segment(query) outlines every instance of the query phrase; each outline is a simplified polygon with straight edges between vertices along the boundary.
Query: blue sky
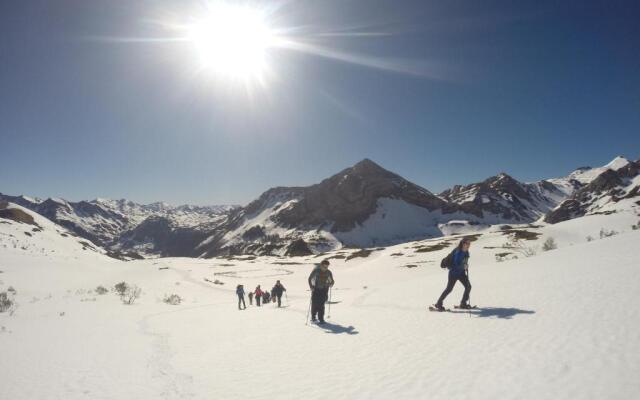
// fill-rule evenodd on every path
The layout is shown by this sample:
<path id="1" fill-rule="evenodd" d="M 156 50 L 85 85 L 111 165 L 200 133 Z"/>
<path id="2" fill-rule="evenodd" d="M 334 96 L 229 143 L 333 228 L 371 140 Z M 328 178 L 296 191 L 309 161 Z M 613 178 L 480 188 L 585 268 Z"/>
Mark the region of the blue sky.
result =
<path id="1" fill-rule="evenodd" d="M 102 197 L 131 199 L 140 202 L 165 201 L 176 204 L 245 204 L 270 187 L 313 184 L 367 157 L 435 193 L 457 184 L 472 183 L 503 171 L 525 181 L 564 175 L 582 165 L 601 166 L 619 154 L 637 160 L 640 150 L 640 3 L 633 1 L 571 2 L 541 1 L 447 1 L 349 0 L 250 2 L 257 7 L 269 7 L 274 28 L 294 28 L 297 36 L 330 51 L 330 56 L 278 48 L 268 50 L 272 77 L 266 85 L 250 89 L 197 70 L 193 49 L 181 42 L 143 39 L 168 37 L 167 26 L 157 22 L 191 19 L 203 10 L 202 1 L 55 1 L 0 2 L 0 193 L 63 197 L 72 200 Z"/>

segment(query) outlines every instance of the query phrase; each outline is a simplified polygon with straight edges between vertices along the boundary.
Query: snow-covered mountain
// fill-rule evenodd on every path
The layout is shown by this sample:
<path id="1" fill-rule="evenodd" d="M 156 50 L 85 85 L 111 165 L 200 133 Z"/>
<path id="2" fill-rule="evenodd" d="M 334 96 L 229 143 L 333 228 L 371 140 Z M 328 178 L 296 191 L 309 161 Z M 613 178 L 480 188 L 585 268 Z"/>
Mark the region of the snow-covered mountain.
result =
<path id="1" fill-rule="evenodd" d="M 582 166 L 565 177 L 548 179 L 529 183 L 521 182 L 505 173 L 501 173 L 482 182 L 462 186 L 458 185 L 439 194 L 443 199 L 458 204 L 465 211 L 480 217 L 484 223 L 522 223 L 535 221 L 546 215 L 560 204 L 582 188 L 588 185 L 606 171 L 620 169 L 630 163 L 624 157 L 618 156 L 605 166 L 594 168 Z"/>
<path id="2" fill-rule="evenodd" d="M 640 160 L 632 162 L 618 158 L 612 164 L 583 187 L 574 193 L 557 207 L 546 215 L 544 222 L 555 223 L 587 215 L 606 213 L 613 213 L 623 210 L 636 209 L 640 210 Z"/>
<path id="3" fill-rule="evenodd" d="M 197 247 L 201 256 L 244 253 L 302 255 L 337 248 L 341 246 L 372 246 L 389 244 L 443 235 L 438 225 L 453 219 L 478 220 L 475 216 L 461 211 L 459 207 L 442 199 L 428 191 L 381 167 L 372 161 L 366 159 L 316 184 L 308 187 L 281 187 L 270 189 L 244 208 L 232 214 L 228 221 Z"/>
<path id="4" fill-rule="evenodd" d="M 49 198 L 45 200 L 23 196 L 11 196 L 0 193 L 0 201 L 12 202 L 35 212 L 64 227 L 99 246 L 118 251 L 135 251 L 149 255 L 187 255 L 180 252 L 166 252 L 168 237 L 174 233 L 177 238 L 184 237 L 185 232 L 204 232 L 209 231 L 226 219 L 226 214 L 236 206 L 195 206 L 189 205 L 173 206 L 160 202 L 144 205 L 123 199 L 119 200 L 97 199 L 90 201 L 71 202 L 57 198 Z M 161 219 L 168 230 L 162 231 L 153 231 L 143 228 L 153 224 Z M 170 248 L 175 251 L 179 246 Z"/>
<path id="5" fill-rule="evenodd" d="M 439 196 L 446 200 L 459 205 L 462 209 L 479 217 L 486 223 L 516 223 L 531 222 L 538 219 L 556 206 L 562 200 L 572 193 L 564 186 L 556 185 L 548 181 L 542 181 L 534 183 L 522 183 L 505 173 L 500 173 L 481 182 L 463 186 L 457 185 L 443 192 Z"/>

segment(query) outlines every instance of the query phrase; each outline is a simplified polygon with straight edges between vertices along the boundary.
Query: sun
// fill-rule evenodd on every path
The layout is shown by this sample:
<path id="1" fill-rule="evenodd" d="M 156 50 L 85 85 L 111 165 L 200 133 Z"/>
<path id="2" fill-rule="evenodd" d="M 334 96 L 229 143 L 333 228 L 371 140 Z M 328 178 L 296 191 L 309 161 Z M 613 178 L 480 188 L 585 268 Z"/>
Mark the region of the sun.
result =
<path id="1" fill-rule="evenodd" d="M 277 43 L 277 35 L 268 25 L 266 15 L 259 10 L 250 7 L 226 4 L 220 4 L 209 8 L 206 15 L 192 23 L 187 29 L 187 39 L 193 46 L 201 68 L 212 71 L 221 76 L 245 81 L 262 80 L 268 68 L 268 50 Z"/>

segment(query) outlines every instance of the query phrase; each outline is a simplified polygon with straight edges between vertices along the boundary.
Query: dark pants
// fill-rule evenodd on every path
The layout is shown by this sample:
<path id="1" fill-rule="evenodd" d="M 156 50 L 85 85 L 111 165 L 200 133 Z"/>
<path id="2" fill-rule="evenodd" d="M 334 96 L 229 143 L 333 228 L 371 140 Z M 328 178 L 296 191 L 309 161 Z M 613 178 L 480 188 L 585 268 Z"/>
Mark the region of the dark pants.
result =
<path id="1" fill-rule="evenodd" d="M 461 303 L 465 304 L 468 302 L 471 289 L 471 285 L 468 278 L 467 274 L 458 275 L 450 273 L 448 279 L 448 283 L 446 288 L 438 300 L 437 304 L 441 306 L 443 302 L 453 289 L 456 282 L 459 281 L 463 284 L 464 288 L 465 288 Z"/>
<path id="2" fill-rule="evenodd" d="M 328 296 L 328 288 L 317 288 L 313 290 L 312 297 L 312 305 L 311 310 L 312 316 L 312 320 L 316 320 L 316 314 L 319 321 L 324 321 L 325 305 L 326 300 L 327 302 Z"/>
<path id="3" fill-rule="evenodd" d="M 241 303 L 246 310 L 246 305 L 245 301 L 244 296 L 238 296 L 239 300 L 238 301 L 238 308 L 241 309 L 240 304 L 241 306 Z"/>
<path id="4" fill-rule="evenodd" d="M 261 300 L 261 296 L 257 296 L 255 297 L 256 303 L 256 304 L 259 308 L 260 306 Z"/>
<path id="5" fill-rule="evenodd" d="M 276 296 L 277 298 L 278 307 L 281 307 L 281 302 L 282 294 Z"/>

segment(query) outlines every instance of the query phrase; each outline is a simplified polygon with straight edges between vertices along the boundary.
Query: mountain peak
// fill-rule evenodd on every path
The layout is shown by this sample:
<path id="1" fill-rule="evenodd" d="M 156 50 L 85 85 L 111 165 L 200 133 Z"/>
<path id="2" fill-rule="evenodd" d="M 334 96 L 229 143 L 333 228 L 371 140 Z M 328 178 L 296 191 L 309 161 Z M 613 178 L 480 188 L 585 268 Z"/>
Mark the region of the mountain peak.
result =
<path id="1" fill-rule="evenodd" d="M 348 177 L 358 177 L 358 179 L 395 179 L 393 180 L 403 179 L 396 174 L 385 169 L 370 159 L 366 158 L 353 166 L 342 171 L 333 177 L 339 177 L 341 180 Z"/>
<path id="2" fill-rule="evenodd" d="M 485 180 L 486 183 L 491 184 L 498 183 L 502 185 L 514 183 L 518 183 L 518 181 L 508 174 L 504 172 L 501 172 L 496 175 L 497 176 L 491 177 Z"/>
<path id="3" fill-rule="evenodd" d="M 606 168 L 614 170 L 617 170 L 629 164 L 629 160 L 622 156 L 617 156 L 610 162 L 603 167 Z"/>
<path id="4" fill-rule="evenodd" d="M 384 170 L 382 167 L 373 161 L 367 158 L 364 158 L 364 159 L 357 163 L 351 168 L 360 170 L 365 169 L 365 170 L 376 169 Z"/>

